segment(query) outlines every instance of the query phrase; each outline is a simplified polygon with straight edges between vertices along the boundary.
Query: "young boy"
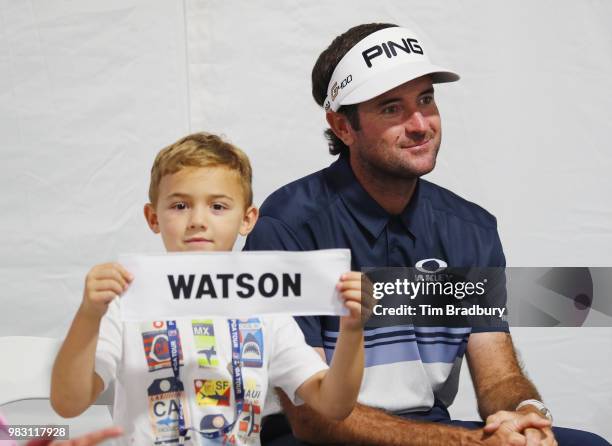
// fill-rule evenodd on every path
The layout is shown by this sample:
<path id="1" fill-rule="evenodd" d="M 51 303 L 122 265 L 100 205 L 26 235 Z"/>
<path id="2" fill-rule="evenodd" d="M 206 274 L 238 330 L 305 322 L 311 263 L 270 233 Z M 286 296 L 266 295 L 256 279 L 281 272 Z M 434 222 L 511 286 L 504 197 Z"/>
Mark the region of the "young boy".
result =
<path id="1" fill-rule="evenodd" d="M 91 405 L 112 380 L 116 378 L 114 419 L 126 431 L 121 444 L 137 445 L 190 444 L 258 444 L 264 400 L 278 386 L 295 402 L 303 401 L 328 418 L 343 419 L 351 412 L 357 397 L 363 373 L 363 334 L 360 317 L 360 273 L 352 272 L 343 274 L 337 286 L 351 315 L 342 318 L 339 338 L 330 368 L 306 342 L 292 317 L 279 316 L 236 321 L 199 315 L 187 320 L 121 323 L 119 317 L 120 296 L 135 278 L 118 263 L 95 265 L 87 275 L 83 299 L 54 364 L 51 391 L 51 404 L 60 415 L 67 417 L 77 416 Z M 167 251 L 230 251 L 239 233 L 247 235 L 255 224 L 259 211 L 252 205 L 251 168 L 247 156 L 239 149 L 211 134 L 200 133 L 188 136 L 159 152 L 152 168 L 148 202 L 143 210 L 152 232 L 160 233 Z M 252 355 L 258 356 L 258 361 L 232 361 L 232 351 L 247 352 Z M 168 349 L 169 339 L 178 341 L 178 349 Z M 237 347 L 235 341 L 237 333 L 244 343 Z"/>

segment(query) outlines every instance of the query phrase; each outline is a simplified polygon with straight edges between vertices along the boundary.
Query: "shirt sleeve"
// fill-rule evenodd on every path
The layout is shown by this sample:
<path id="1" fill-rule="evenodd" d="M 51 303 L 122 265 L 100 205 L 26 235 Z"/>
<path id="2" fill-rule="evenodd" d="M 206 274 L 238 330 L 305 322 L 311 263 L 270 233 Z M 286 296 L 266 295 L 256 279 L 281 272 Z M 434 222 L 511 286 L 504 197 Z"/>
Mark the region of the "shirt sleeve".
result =
<path id="1" fill-rule="evenodd" d="M 324 347 L 322 331 L 322 324 L 320 316 L 297 316 L 294 318 L 304 335 L 306 343 L 312 347 L 320 348 Z"/>
<path id="2" fill-rule="evenodd" d="M 269 318 L 269 335 L 273 340 L 273 347 L 268 366 L 270 387 L 280 387 L 287 395 L 294 405 L 299 405 L 304 402 L 296 395 L 296 390 L 308 379 L 320 371 L 329 369 L 327 365 L 318 353 L 304 341 L 304 337 L 294 319 L 288 316 L 275 316 Z"/>
<path id="3" fill-rule="evenodd" d="M 486 306 L 494 308 L 501 308 L 506 306 L 507 300 L 507 295 L 505 271 L 506 261 L 499 235 L 496 226 L 493 230 L 491 249 L 485 273 L 486 273 L 489 286 L 486 297 Z M 478 326 L 472 327 L 471 333 L 492 332 L 509 332 L 509 327 L 507 322 L 498 318 L 492 318 L 489 325 Z"/>
<path id="4" fill-rule="evenodd" d="M 247 238 L 243 250 L 248 251 L 271 250 L 294 251 L 303 251 L 305 250 L 299 241 L 295 233 L 284 223 L 280 220 L 267 216 L 261 216 L 257 222 L 253 230 Z"/>
<path id="5" fill-rule="evenodd" d="M 95 357 L 95 372 L 100 376 L 104 383 L 104 390 L 106 390 L 111 382 L 115 379 L 117 373 L 117 369 L 122 356 L 122 326 L 120 318 L 120 298 L 115 298 L 109 305 L 108 309 L 101 321 L 98 340 Z"/>
<path id="6" fill-rule="evenodd" d="M 506 268 L 506 261 L 498 231 L 497 224 L 493 230 L 493 237 L 492 248 L 489 260 L 487 266 L 494 267 L 499 267 Z"/>

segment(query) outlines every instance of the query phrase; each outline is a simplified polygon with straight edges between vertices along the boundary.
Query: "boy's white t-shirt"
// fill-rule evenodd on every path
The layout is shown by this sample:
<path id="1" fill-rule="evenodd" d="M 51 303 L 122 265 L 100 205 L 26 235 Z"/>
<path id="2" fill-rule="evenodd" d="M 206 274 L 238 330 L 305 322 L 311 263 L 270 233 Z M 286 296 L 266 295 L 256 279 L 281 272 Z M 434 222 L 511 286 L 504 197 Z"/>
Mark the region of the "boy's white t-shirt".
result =
<path id="1" fill-rule="evenodd" d="M 120 322 L 120 299 L 114 299 L 101 323 L 96 353 L 95 370 L 104 382 L 105 388 L 115 379 L 114 421 L 124 429 L 124 435 L 118 442 L 125 445 L 176 445 L 178 438 L 178 401 L 181 384 L 184 391 L 180 397 L 183 404 L 186 427 L 209 432 L 233 423 L 236 416 L 231 356 L 232 352 L 228 321 L 224 318 L 197 317 L 176 320 L 179 335 L 180 383 L 175 380 L 169 356 L 166 321 Z M 260 445 L 259 434 L 265 405 L 274 401 L 273 387 L 280 387 L 296 405 L 301 403 L 295 392 L 300 385 L 317 372 L 327 369 L 327 365 L 315 351 L 305 343 L 303 334 L 291 316 L 272 316 L 240 320 L 240 331 L 244 400 L 243 409 L 230 433 L 215 440 L 205 438 L 193 430 L 188 430 L 186 445 L 215 444 Z"/>

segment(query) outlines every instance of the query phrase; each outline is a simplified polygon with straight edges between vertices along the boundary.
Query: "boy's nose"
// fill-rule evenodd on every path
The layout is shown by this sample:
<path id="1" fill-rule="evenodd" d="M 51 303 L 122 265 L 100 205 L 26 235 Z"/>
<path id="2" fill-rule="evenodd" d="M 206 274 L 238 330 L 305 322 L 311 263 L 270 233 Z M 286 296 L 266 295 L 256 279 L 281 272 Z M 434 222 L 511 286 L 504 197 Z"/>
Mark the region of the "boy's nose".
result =
<path id="1" fill-rule="evenodd" d="M 207 226 L 205 214 L 204 210 L 196 208 L 192 211 L 190 222 L 190 228 L 194 229 L 197 228 L 204 228 L 204 230 Z"/>

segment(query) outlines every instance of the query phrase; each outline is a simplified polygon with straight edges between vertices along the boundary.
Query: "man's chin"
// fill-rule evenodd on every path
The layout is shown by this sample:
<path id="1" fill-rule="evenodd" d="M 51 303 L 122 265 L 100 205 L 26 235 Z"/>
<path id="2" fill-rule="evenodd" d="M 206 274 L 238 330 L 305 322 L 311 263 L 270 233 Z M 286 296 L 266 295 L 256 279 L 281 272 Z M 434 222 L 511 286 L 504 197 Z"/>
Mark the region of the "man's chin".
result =
<path id="1" fill-rule="evenodd" d="M 435 165 L 435 160 L 423 163 L 400 163 L 393 165 L 389 166 L 385 170 L 388 175 L 398 178 L 407 179 L 415 179 L 425 175 L 429 173 L 434 169 Z"/>

